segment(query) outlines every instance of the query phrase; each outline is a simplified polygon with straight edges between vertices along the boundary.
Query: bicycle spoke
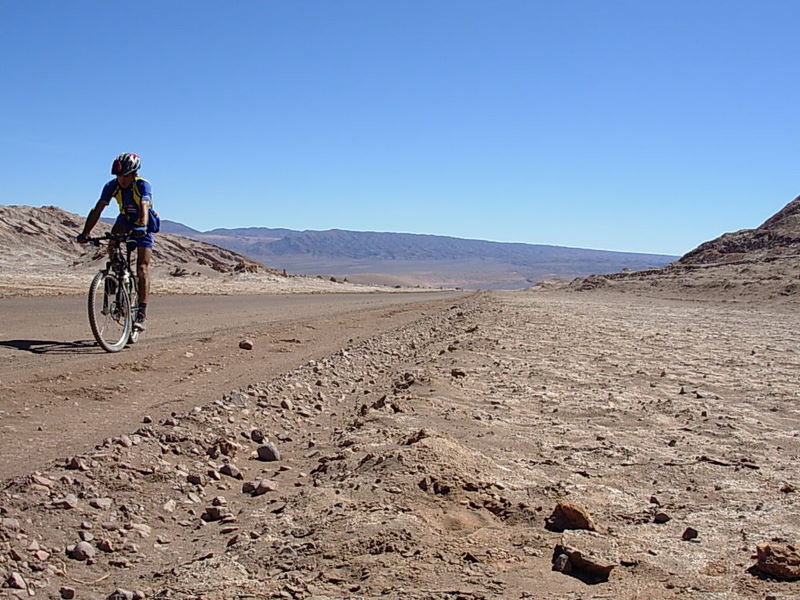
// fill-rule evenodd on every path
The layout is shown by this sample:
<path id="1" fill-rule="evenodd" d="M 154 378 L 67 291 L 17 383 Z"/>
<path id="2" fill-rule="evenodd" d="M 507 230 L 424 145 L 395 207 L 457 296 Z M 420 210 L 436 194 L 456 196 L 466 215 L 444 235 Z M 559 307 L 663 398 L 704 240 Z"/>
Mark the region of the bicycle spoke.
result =
<path id="1" fill-rule="evenodd" d="M 93 280 L 90 286 L 88 301 L 89 320 L 93 334 L 99 345 L 109 352 L 115 352 L 121 350 L 128 341 L 132 327 L 132 321 L 131 310 L 128 296 L 125 290 L 119 287 L 115 277 L 101 270 Z"/>

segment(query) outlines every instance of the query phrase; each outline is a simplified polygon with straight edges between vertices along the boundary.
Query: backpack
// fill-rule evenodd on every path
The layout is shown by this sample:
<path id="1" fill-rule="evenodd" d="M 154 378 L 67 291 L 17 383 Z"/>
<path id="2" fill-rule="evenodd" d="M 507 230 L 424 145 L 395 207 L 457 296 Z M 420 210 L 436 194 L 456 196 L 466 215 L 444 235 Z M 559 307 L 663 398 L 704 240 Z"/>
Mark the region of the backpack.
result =
<path id="1" fill-rule="evenodd" d="M 148 213 L 148 220 L 147 229 L 148 233 L 158 233 L 160 230 L 160 218 L 157 212 L 150 206 Z"/>

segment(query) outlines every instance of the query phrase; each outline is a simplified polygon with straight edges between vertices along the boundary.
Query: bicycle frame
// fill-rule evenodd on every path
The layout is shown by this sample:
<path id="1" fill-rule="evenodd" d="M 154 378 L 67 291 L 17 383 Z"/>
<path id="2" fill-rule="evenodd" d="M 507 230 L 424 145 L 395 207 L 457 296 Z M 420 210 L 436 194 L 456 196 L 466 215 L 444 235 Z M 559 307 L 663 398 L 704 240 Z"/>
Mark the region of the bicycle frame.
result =
<path id="1" fill-rule="evenodd" d="M 89 243 L 99 247 L 102 241 L 114 245 L 105 268 L 100 270 L 95 276 L 90 286 L 88 302 L 89 320 L 93 335 L 100 346 L 108 352 L 117 352 L 127 345 L 138 341 L 140 331 L 133 328 L 133 324 L 135 307 L 138 303 L 138 280 L 131 266 L 131 254 L 137 243 L 130 239 L 127 234 L 107 234 L 102 237 L 87 239 Z M 124 252 L 121 246 L 124 241 L 126 248 Z"/>

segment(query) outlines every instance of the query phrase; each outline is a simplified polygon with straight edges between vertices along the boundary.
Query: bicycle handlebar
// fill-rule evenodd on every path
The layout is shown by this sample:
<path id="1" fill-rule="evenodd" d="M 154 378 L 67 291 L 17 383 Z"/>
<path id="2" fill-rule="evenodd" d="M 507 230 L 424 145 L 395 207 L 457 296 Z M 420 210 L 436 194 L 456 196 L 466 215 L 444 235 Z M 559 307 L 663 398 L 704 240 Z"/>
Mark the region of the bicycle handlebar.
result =
<path id="1" fill-rule="evenodd" d="M 97 237 L 90 237 L 86 238 L 86 243 L 90 244 L 94 246 L 99 246 L 101 242 L 119 241 L 120 242 L 125 241 L 129 239 L 129 232 L 114 234 L 107 232 L 103 236 Z"/>

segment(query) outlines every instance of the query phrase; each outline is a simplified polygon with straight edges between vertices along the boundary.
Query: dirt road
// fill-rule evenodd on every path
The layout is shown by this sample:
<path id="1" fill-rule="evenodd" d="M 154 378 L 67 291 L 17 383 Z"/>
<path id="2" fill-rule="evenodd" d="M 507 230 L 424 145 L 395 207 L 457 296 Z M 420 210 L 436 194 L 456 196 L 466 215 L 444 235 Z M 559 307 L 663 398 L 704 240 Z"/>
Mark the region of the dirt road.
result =
<path id="1" fill-rule="evenodd" d="M 147 331 L 139 344 L 116 354 L 105 353 L 95 344 L 88 326 L 84 297 L 0 299 L 0 478 L 23 474 L 54 459 L 87 449 L 103 439 L 132 429 L 147 415 L 155 419 L 197 405 L 205 404 L 240 386 L 280 373 L 314 358 L 329 354 L 348 342 L 411 322 L 425 311 L 441 307 L 460 295 L 452 293 L 412 293 L 402 294 L 250 296 L 163 296 L 153 302 Z M 252 351 L 239 349 L 238 342 L 245 336 L 256 341 Z"/>

